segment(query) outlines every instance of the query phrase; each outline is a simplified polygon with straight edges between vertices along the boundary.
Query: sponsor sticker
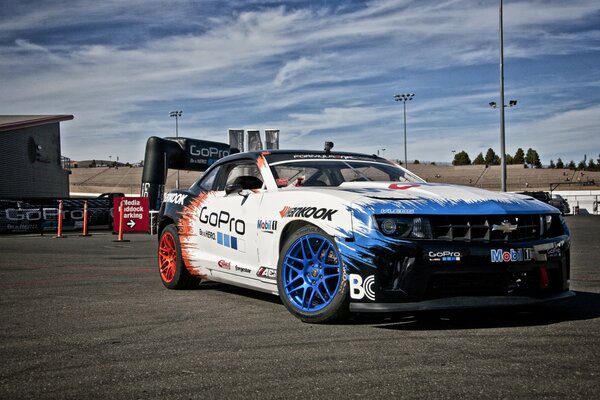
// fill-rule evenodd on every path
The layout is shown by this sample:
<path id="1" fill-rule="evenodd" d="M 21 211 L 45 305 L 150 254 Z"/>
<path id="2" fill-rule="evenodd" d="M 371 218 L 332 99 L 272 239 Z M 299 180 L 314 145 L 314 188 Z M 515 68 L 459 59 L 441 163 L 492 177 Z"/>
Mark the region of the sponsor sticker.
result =
<path id="1" fill-rule="evenodd" d="M 451 262 L 460 261 L 462 256 L 461 252 L 444 251 L 440 251 L 436 252 L 431 251 L 428 253 L 429 261 L 432 262 Z"/>
<path id="2" fill-rule="evenodd" d="M 199 221 L 204 224 L 207 224 L 214 227 L 218 229 L 226 229 L 230 232 L 233 232 L 239 235 L 243 236 L 245 233 L 245 223 L 243 220 L 232 217 L 230 213 L 225 211 L 215 212 L 210 212 L 205 205 L 204 207 L 201 208 L 199 216 Z"/>
<path id="3" fill-rule="evenodd" d="M 262 266 L 258 269 L 256 276 L 257 275 L 258 277 L 275 280 L 277 276 L 277 273 L 275 269 L 269 268 Z"/>
<path id="4" fill-rule="evenodd" d="M 257 229 L 264 231 L 276 231 L 277 227 L 278 221 L 268 220 L 258 220 L 257 223 Z"/>
<path id="5" fill-rule="evenodd" d="M 251 270 L 249 268 L 241 267 L 237 265 L 235 267 L 235 271 L 245 273 L 251 273 Z"/>
<path id="6" fill-rule="evenodd" d="M 188 196 L 188 195 L 180 193 L 168 193 L 165 197 L 164 201 L 168 203 L 176 204 L 179 205 L 183 205 L 184 202 Z"/>
<path id="7" fill-rule="evenodd" d="M 383 209 L 379 212 L 382 214 L 414 214 L 416 210 L 412 209 L 393 209 L 385 208 L 387 209 Z"/>
<path id="8" fill-rule="evenodd" d="M 549 249 L 547 252 L 547 256 L 548 258 L 552 258 L 561 257 L 562 253 L 560 248 L 552 248 L 554 249 Z"/>
<path id="9" fill-rule="evenodd" d="M 533 259 L 532 254 L 532 249 L 525 248 L 523 249 L 511 249 L 507 250 L 499 249 L 491 249 L 490 254 L 492 263 L 502 263 L 530 261 Z"/>
<path id="10" fill-rule="evenodd" d="M 375 278 L 374 275 L 369 276 L 363 280 L 361 276 L 357 274 L 350 274 L 349 276 L 350 298 L 359 300 L 366 297 L 368 300 L 375 301 L 374 282 Z"/>
<path id="11" fill-rule="evenodd" d="M 216 240 L 216 235 L 214 232 L 206 230 L 204 230 L 200 228 L 197 235 L 205 237 L 211 240 Z"/>
<path id="12" fill-rule="evenodd" d="M 336 214 L 338 210 L 324 208 L 312 207 L 292 207 L 286 206 L 278 212 L 282 218 L 290 217 L 303 218 L 309 218 L 316 219 L 332 221 L 332 214 Z"/>
<path id="13" fill-rule="evenodd" d="M 218 266 L 223 269 L 230 270 L 231 268 L 231 262 L 223 260 L 219 260 L 218 262 Z"/>

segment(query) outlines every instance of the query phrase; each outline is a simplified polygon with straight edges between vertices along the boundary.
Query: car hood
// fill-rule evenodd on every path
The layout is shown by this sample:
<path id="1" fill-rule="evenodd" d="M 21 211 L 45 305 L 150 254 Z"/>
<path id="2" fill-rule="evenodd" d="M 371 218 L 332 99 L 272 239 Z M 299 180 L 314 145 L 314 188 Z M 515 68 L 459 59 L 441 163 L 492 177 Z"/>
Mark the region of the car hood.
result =
<path id="1" fill-rule="evenodd" d="M 352 199 L 353 206 L 362 207 L 367 207 L 371 213 L 382 214 L 429 214 L 450 215 L 521 214 L 539 214 L 556 213 L 557 209 L 547 204 L 526 196 L 510 193 L 494 192 L 471 187 L 441 184 L 384 182 L 355 182 L 341 184 L 337 189 L 340 196 L 344 197 L 348 194 L 359 195 L 360 197 Z"/>

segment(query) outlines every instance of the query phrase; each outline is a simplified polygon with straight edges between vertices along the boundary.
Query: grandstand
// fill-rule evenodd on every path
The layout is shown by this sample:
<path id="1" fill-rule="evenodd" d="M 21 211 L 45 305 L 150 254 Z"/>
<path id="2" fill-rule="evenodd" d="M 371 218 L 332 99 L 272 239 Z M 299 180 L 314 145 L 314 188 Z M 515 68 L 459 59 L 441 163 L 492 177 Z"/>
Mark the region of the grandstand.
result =
<path id="1" fill-rule="evenodd" d="M 109 192 L 118 192 L 130 195 L 139 195 L 141 187 L 141 180 L 143 168 L 139 167 L 122 167 L 116 168 L 99 167 L 95 168 L 76 168 L 72 169 L 72 174 L 70 178 L 70 189 L 71 193 L 99 194 Z M 197 180 L 201 173 L 194 171 L 180 171 L 180 188 L 185 189 Z M 166 185 L 166 191 L 174 189 L 176 180 L 177 170 L 169 170 Z"/>
<path id="2" fill-rule="evenodd" d="M 507 190 L 514 191 L 550 190 L 550 184 L 561 184 L 557 186 L 562 190 L 593 189 L 600 189 L 600 171 L 578 171 L 566 169 L 548 169 L 526 168 L 522 165 L 507 165 Z M 431 183 L 447 183 L 478 187 L 493 190 L 500 190 L 500 184 L 501 166 L 474 165 L 466 166 L 443 166 L 416 164 L 409 164 L 409 170 Z"/>
<path id="3" fill-rule="evenodd" d="M 561 183 L 558 190 L 576 190 L 580 189 L 593 190 L 600 189 L 600 171 L 577 171 L 566 169 L 532 169 L 519 165 L 508 165 L 507 170 L 507 187 L 509 191 L 515 191 L 550 190 L 550 184 Z M 140 190 L 142 171 L 141 167 L 124 167 L 115 168 L 102 167 L 92 168 L 73 168 L 70 178 L 70 193 L 90 193 L 121 192 L 134 195 L 139 194 Z M 500 166 L 475 165 L 467 166 L 442 166 L 427 164 L 409 164 L 409 170 L 431 183 L 446 183 L 485 188 L 491 190 L 500 190 Z M 200 176 L 201 172 L 187 171 L 180 171 L 180 188 L 187 188 Z M 166 192 L 175 188 L 176 170 L 169 170 L 166 186 Z"/>

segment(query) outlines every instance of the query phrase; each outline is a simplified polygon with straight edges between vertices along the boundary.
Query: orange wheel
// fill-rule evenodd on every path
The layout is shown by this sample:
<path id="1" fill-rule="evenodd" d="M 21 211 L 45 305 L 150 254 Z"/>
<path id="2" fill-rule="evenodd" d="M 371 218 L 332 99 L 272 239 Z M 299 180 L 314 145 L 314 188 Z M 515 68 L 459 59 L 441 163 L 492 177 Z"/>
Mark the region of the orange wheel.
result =
<path id="1" fill-rule="evenodd" d="M 159 267 L 162 280 L 166 283 L 171 283 L 175 275 L 177 267 L 177 251 L 173 235 L 169 232 L 165 232 L 161 238 L 159 246 Z"/>
<path id="2" fill-rule="evenodd" d="M 181 248 L 178 234 L 176 226 L 172 224 L 165 227 L 160 236 L 158 250 L 158 263 L 160 276 L 163 283 L 168 289 L 186 289 L 198 284 L 199 278 L 192 276 L 186 267 L 181 256 Z"/>

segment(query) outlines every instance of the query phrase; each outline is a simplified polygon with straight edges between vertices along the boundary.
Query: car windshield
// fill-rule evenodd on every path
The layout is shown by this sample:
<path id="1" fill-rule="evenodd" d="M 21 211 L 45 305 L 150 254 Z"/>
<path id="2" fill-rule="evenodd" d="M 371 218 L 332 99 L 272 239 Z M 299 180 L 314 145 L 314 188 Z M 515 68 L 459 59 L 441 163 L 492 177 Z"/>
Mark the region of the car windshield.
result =
<path id="1" fill-rule="evenodd" d="M 314 160 L 303 160 L 281 161 L 269 165 L 279 187 L 296 186 L 338 186 L 346 182 L 367 182 L 371 181 L 380 182 L 424 182 L 421 178 L 397 166 L 383 162 L 360 160 Z"/>

